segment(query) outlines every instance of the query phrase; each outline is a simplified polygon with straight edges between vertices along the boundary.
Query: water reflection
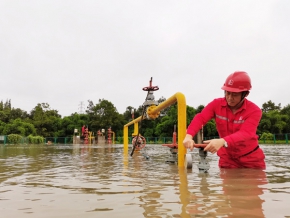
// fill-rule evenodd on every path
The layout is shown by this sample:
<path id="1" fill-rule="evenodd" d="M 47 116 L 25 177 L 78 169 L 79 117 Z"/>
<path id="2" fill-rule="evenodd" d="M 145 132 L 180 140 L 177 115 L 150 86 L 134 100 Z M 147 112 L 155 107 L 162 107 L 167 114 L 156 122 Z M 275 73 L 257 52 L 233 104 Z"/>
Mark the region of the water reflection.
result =
<path id="1" fill-rule="evenodd" d="M 263 185 L 268 183 L 266 176 L 265 171 L 261 170 L 245 169 L 238 170 L 222 170 L 221 174 L 223 190 L 224 194 L 226 197 L 224 208 L 227 213 L 232 215 L 232 217 L 264 217 L 262 207 L 263 201 L 259 196 L 263 194 L 265 189 Z"/>
<path id="2" fill-rule="evenodd" d="M 263 170 L 241 169 L 222 169 L 220 172 L 220 178 L 212 178 L 209 174 L 199 173 L 192 183 L 188 185 L 187 173 L 183 170 L 180 170 L 180 198 L 183 206 L 182 209 L 181 217 L 193 217 L 193 215 L 200 217 L 264 217 L 262 206 L 263 200 L 259 197 L 264 191 L 263 185 L 267 184 L 267 179 L 266 174 Z"/>
<path id="3" fill-rule="evenodd" d="M 194 154 L 195 162 L 190 170 L 178 168 L 176 164 L 169 164 L 165 162 L 170 154 L 169 150 L 161 146 L 156 145 L 146 146 L 146 153 L 150 158 L 145 158 L 143 152 L 136 152 L 132 158 L 129 154 L 130 150 L 124 150 L 122 145 L 101 146 L 81 145 L 61 145 L 57 146 L 0 146 L 0 207 L 1 217 L 82 217 L 155 217 L 186 217 L 285 217 L 290 216 L 290 210 L 288 200 L 290 192 L 290 164 L 289 159 L 290 153 L 287 146 L 264 146 L 267 164 L 267 170 L 235 169 L 224 169 L 220 170 L 217 166 L 217 157 L 209 154 L 210 169 L 208 174 L 199 173 L 196 164 L 198 160 L 198 153 Z"/>

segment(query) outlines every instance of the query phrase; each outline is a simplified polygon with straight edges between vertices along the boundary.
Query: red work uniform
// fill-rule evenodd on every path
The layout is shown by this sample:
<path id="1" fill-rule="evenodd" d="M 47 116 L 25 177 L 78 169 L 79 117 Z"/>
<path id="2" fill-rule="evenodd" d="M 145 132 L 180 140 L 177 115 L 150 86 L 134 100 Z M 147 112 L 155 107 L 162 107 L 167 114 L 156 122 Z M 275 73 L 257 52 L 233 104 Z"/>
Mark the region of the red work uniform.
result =
<path id="1" fill-rule="evenodd" d="M 264 159 L 266 159 L 264 153 L 258 144 L 258 137 L 256 134 L 257 128 L 262 115 L 261 109 L 251 101 L 245 99 L 241 107 L 233 115 L 233 113 L 228 106 L 225 98 L 217 98 L 208 104 L 202 111 L 194 117 L 187 129 L 187 134 L 195 136 L 200 129 L 210 120 L 214 118 L 216 123 L 216 127 L 220 138 L 223 138 L 227 143 L 229 147 L 221 147 L 216 154 L 220 157 L 219 162 L 219 168 L 252 168 L 265 169 L 266 167 Z"/>

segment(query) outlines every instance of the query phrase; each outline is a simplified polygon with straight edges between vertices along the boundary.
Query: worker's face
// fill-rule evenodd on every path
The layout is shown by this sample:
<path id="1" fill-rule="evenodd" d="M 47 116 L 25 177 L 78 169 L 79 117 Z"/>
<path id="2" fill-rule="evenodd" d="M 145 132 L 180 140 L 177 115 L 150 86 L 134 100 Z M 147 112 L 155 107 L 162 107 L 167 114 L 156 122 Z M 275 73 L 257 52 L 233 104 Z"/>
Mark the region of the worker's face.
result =
<path id="1" fill-rule="evenodd" d="M 227 102 L 230 107 L 235 107 L 239 102 L 240 104 L 240 102 L 242 98 L 242 92 L 233 92 L 225 91 L 225 97 Z"/>

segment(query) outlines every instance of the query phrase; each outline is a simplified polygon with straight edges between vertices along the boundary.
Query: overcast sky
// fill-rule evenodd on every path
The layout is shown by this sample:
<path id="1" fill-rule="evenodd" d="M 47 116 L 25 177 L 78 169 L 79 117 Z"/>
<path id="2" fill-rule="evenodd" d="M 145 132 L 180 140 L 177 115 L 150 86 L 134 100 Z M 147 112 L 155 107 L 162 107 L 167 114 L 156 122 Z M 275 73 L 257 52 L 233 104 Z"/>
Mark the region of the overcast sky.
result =
<path id="1" fill-rule="evenodd" d="M 156 101 L 161 97 L 168 98 L 179 92 L 184 94 L 188 105 L 194 107 L 205 105 L 215 98 L 223 96 L 222 86 L 227 76 L 237 70 L 247 71 L 251 78 L 253 87 L 248 98 L 259 106 L 270 100 L 283 107 L 290 104 L 289 86 L 290 82 L 290 1 L 272 0 L 222 0 L 216 1 L 202 0 L 175 0 L 78 0 L 0 0 L 0 71 L 1 75 L 0 100 L 11 100 L 12 106 L 29 112 L 39 103 L 48 103 L 52 109 L 58 110 L 60 115 L 65 116 L 81 111 L 81 101 L 85 110 L 88 99 L 97 104 L 99 99 L 104 99 L 113 103 L 119 113 L 124 113 L 127 106 L 138 107 L 144 102 L 147 93 L 141 89 L 147 86 L 152 76 L 154 85 L 160 88 L 154 93 Z"/>

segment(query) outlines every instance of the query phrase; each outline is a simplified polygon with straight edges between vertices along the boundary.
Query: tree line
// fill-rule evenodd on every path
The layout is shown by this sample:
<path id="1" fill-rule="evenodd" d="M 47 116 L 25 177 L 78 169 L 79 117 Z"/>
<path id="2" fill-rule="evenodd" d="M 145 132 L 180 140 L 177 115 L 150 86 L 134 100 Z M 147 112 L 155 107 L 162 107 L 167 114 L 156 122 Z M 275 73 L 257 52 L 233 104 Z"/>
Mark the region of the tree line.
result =
<path id="1" fill-rule="evenodd" d="M 88 104 L 87 108 L 83 114 L 73 113 L 69 116 L 62 117 L 56 109 L 51 109 L 49 103 L 39 103 L 29 112 L 23 110 L 19 108 L 12 107 L 11 100 L 0 101 L 0 135 L 5 135 L 16 134 L 27 137 L 28 136 L 57 137 L 68 137 L 73 135 L 75 129 L 80 130 L 83 125 L 88 126 L 89 130 L 95 133 L 99 130 L 111 128 L 115 133 L 117 137 L 123 137 L 123 126 L 133 120 L 132 111 L 135 118 L 141 116 L 143 109 L 142 105 L 135 109 L 134 107 L 128 106 L 123 114 L 119 113 L 113 103 L 104 99 L 100 99 L 95 104 L 92 100 L 88 100 Z M 290 133 L 290 104 L 282 108 L 280 103 L 277 105 L 270 100 L 262 105 L 262 117 L 257 132 L 261 136 L 270 133 L 277 134 Z M 177 125 L 177 105 L 174 104 L 162 111 L 159 117 L 154 120 L 142 120 L 142 124 L 139 133 L 145 137 L 172 137 L 174 126 Z M 215 120 L 210 120 L 204 127 L 204 137 L 214 137 L 218 135 L 215 126 Z M 187 105 L 187 124 L 188 126 L 192 118 L 204 108 L 204 104 L 195 108 Z M 163 96 L 157 101 L 160 103 L 166 100 Z M 133 127 L 129 129 L 129 137 L 133 132 Z"/>

